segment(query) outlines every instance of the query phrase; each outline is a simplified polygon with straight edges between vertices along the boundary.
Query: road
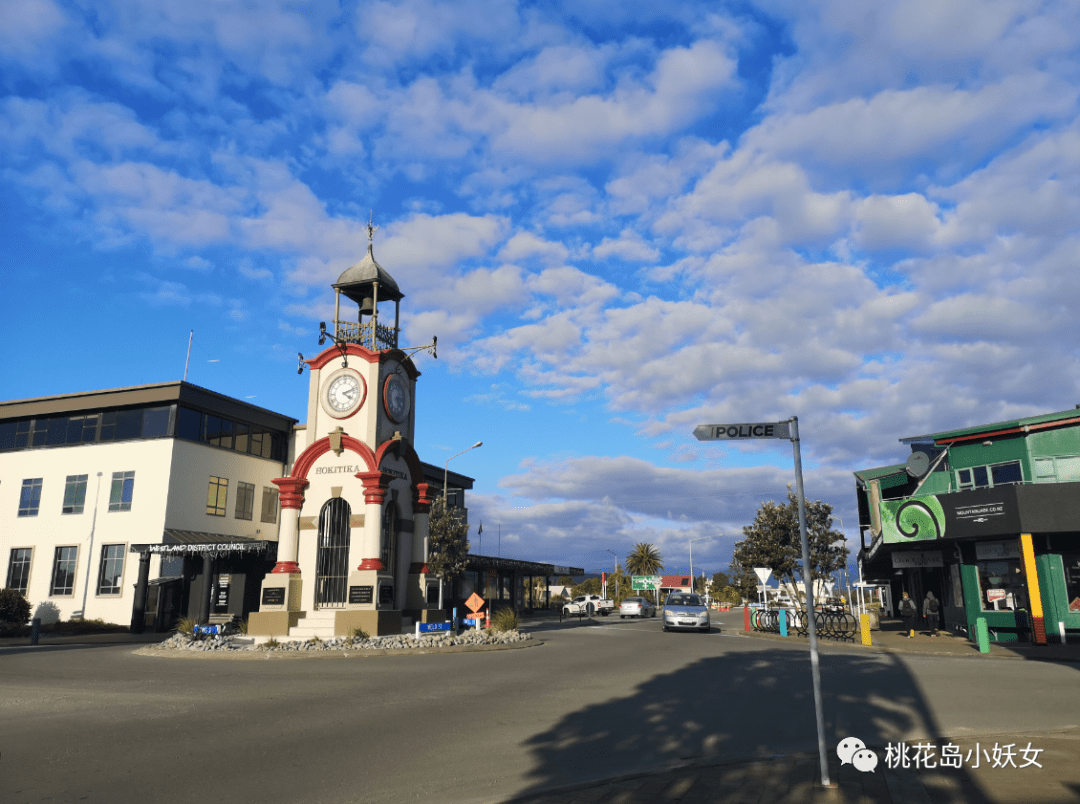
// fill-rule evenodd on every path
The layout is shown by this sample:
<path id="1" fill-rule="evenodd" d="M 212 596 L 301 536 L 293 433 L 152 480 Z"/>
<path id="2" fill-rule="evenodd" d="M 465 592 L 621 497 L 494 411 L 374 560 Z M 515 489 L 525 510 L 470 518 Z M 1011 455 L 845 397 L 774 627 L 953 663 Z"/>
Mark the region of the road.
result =
<path id="1" fill-rule="evenodd" d="M 817 750 L 808 656 L 804 648 L 735 635 L 736 616 L 724 615 L 727 626 L 710 634 L 662 633 L 659 618 L 645 621 L 612 619 L 546 625 L 533 632 L 544 645 L 501 652 L 357 658 L 328 657 L 269 660 L 174 659 L 134 655 L 131 646 L 0 648 L 0 802 L 118 802 L 132 795 L 149 802 L 377 802 L 493 802 L 524 793 L 702 758 L 738 759 Z M 852 651 L 822 653 L 826 724 L 830 741 L 855 735 L 871 746 L 930 737 L 1031 732 L 1035 746 L 1041 733 L 1080 726 L 1079 665 L 871 654 Z"/>

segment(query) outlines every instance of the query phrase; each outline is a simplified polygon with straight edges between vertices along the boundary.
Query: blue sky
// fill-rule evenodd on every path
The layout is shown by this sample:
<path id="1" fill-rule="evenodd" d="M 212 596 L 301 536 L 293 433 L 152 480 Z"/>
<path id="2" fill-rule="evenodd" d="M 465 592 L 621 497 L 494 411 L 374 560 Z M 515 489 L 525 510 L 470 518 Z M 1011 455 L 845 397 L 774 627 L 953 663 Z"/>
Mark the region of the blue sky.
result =
<path id="1" fill-rule="evenodd" d="M 434 465 L 481 439 L 450 466 L 476 478 L 469 518 L 483 522 L 485 554 L 500 531 L 503 555 L 604 568 L 641 540 L 657 544 L 670 571 L 685 571 L 692 538 L 697 569 L 726 569 L 733 543 L 764 499 L 782 499 L 794 475 L 787 441 L 727 447 L 693 440 L 696 424 L 800 418 L 808 497 L 833 503 L 850 539 L 857 538 L 853 470 L 904 460 L 903 436 L 1073 407 L 1080 399 L 1076 312 L 1080 308 L 1079 6 L 1066 2 L 774 2 L 637 4 L 594 2 L 167 3 L 17 0 L 0 12 L 0 151 L 7 357 L 0 397 L 12 399 L 181 379 L 189 331 L 195 330 L 189 381 L 303 419 L 308 378 L 296 376 L 296 353 L 316 354 L 318 322 L 332 318 L 332 281 L 366 252 L 368 212 L 375 216 L 375 256 L 404 290 L 402 343 L 420 345 L 438 335 L 440 359 L 419 358 L 417 451 Z"/>

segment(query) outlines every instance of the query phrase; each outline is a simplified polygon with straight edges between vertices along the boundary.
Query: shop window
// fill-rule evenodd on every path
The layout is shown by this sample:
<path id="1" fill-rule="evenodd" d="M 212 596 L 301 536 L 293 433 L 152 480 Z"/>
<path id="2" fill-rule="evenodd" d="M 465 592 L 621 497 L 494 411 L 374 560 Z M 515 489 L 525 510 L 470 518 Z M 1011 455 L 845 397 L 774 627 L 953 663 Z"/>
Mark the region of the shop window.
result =
<path id="1" fill-rule="evenodd" d="M 1028 601 L 1025 576 L 1019 559 L 999 559 L 999 560 L 976 561 L 979 575 L 981 607 L 985 611 L 1009 611 L 1028 608 Z"/>
<path id="2" fill-rule="evenodd" d="M 18 512 L 18 517 L 23 517 L 38 516 L 43 479 L 41 478 L 23 479 L 20 495 L 20 500 Z"/>
<path id="3" fill-rule="evenodd" d="M 1051 457 L 1035 458 L 1033 462 L 1035 476 L 1034 481 L 1040 483 L 1073 482 L 1080 481 L 1080 456 L 1059 456 Z"/>
<path id="4" fill-rule="evenodd" d="M 102 545 L 101 559 L 98 582 L 97 595 L 120 595 L 122 590 L 121 583 L 124 561 L 124 545 L 120 544 Z"/>
<path id="5" fill-rule="evenodd" d="M 1080 613 L 1080 553 L 1062 554 L 1062 559 L 1065 579 L 1066 595 L 1070 612 Z"/>
<path id="6" fill-rule="evenodd" d="M 73 594 L 77 554 L 77 547 L 55 547 L 53 571 L 50 589 L 50 595 L 57 596 L 67 596 Z"/>
<path id="7" fill-rule="evenodd" d="M 228 479 L 212 476 L 209 480 L 206 513 L 210 515 L 219 516 L 226 516 L 226 507 L 228 487 Z"/>
<path id="8" fill-rule="evenodd" d="M 15 548 L 10 551 L 8 570 L 5 588 L 10 588 L 25 595 L 27 591 L 32 553 L 32 548 Z"/>
<path id="9" fill-rule="evenodd" d="M 133 497 L 134 471 L 114 472 L 112 476 L 112 482 L 110 494 L 109 511 L 130 511 Z"/>
<path id="10" fill-rule="evenodd" d="M 279 504 L 279 489 L 271 487 L 263 487 L 262 494 L 261 521 L 264 523 L 276 524 Z"/>
<path id="11" fill-rule="evenodd" d="M 959 490 L 965 490 L 1023 483 L 1021 464 L 1018 460 L 1005 463 L 961 469 L 957 470 L 957 482 Z"/>
<path id="12" fill-rule="evenodd" d="M 238 482 L 237 487 L 235 511 L 235 519 L 251 520 L 253 516 L 254 485 L 249 483 L 242 482 Z"/>
<path id="13" fill-rule="evenodd" d="M 83 514 L 88 475 L 66 476 L 64 497 L 62 509 L 62 514 Z"/>

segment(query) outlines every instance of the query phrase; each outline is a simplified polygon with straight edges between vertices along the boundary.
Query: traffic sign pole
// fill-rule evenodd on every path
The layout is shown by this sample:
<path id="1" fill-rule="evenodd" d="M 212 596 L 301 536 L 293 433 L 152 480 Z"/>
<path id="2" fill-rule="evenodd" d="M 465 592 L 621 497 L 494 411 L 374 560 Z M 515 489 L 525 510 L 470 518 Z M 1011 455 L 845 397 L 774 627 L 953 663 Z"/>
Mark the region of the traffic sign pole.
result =
<path id="1" fill-rule="evenodd" d="M 807 617 L 812 677 L 821 778 L 823 787 L 830 787 L 826 748 L 820 673 L 820 664 L 816 633 L 815 613 L 813 595 L 813 579 L 805 512 L 805 501 L 797 416 L 790 419 L 790 435 L 793 447 L 798 503 L 798 513 L 802 553 L 804 586 L 807 605 Z"/>
<path id="2" fill-rule="evenodd" d="M 820 766 L 822 786 L 830 787 L 825 739 L 824 722 L 820 675 L 820 664 L 814 614 L 813 587 L 813 577 L 806 523 L 805 505 L 798 424 L 797 416 L 786 421 L 728 424 L 699 425 L 693 432 L 697 440 L 744 440 L 768 438 L 779 439 L 787 438 L 792 442 L 798 502 L 798 510 L 805 595 L 807 603 L 807 618 Z"/>

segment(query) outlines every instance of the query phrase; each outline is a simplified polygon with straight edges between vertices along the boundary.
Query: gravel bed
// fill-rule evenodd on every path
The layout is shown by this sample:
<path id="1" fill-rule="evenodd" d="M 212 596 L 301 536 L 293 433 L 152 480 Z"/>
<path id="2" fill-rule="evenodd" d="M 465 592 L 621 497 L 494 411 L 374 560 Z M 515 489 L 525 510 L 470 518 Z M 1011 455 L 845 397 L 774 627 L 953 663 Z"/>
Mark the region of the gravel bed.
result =
<path id="1" fill-rule="evenodd" d="M 531 635 L 517 631 L 497 632 L 482 631 L 467 631 L 459 635 L 444 634 L 426 635 L 418 639 L 410 635 L 400 635 L 373 637 L 367 639 L 340 637 L 318 640 L 282 642 L 277 647 L 268 647 L 265 643 L 257 645 L 236 644 L 231 636 L 215 636 L 196 639 L 178 633 L 156 646 L 160 649 L 205 652 L 214 651 L 278 653 L 286 653 L 355 650 L 401 650 L 461 646 L 480 646 L 503 645 L 532 640 Z"/>

